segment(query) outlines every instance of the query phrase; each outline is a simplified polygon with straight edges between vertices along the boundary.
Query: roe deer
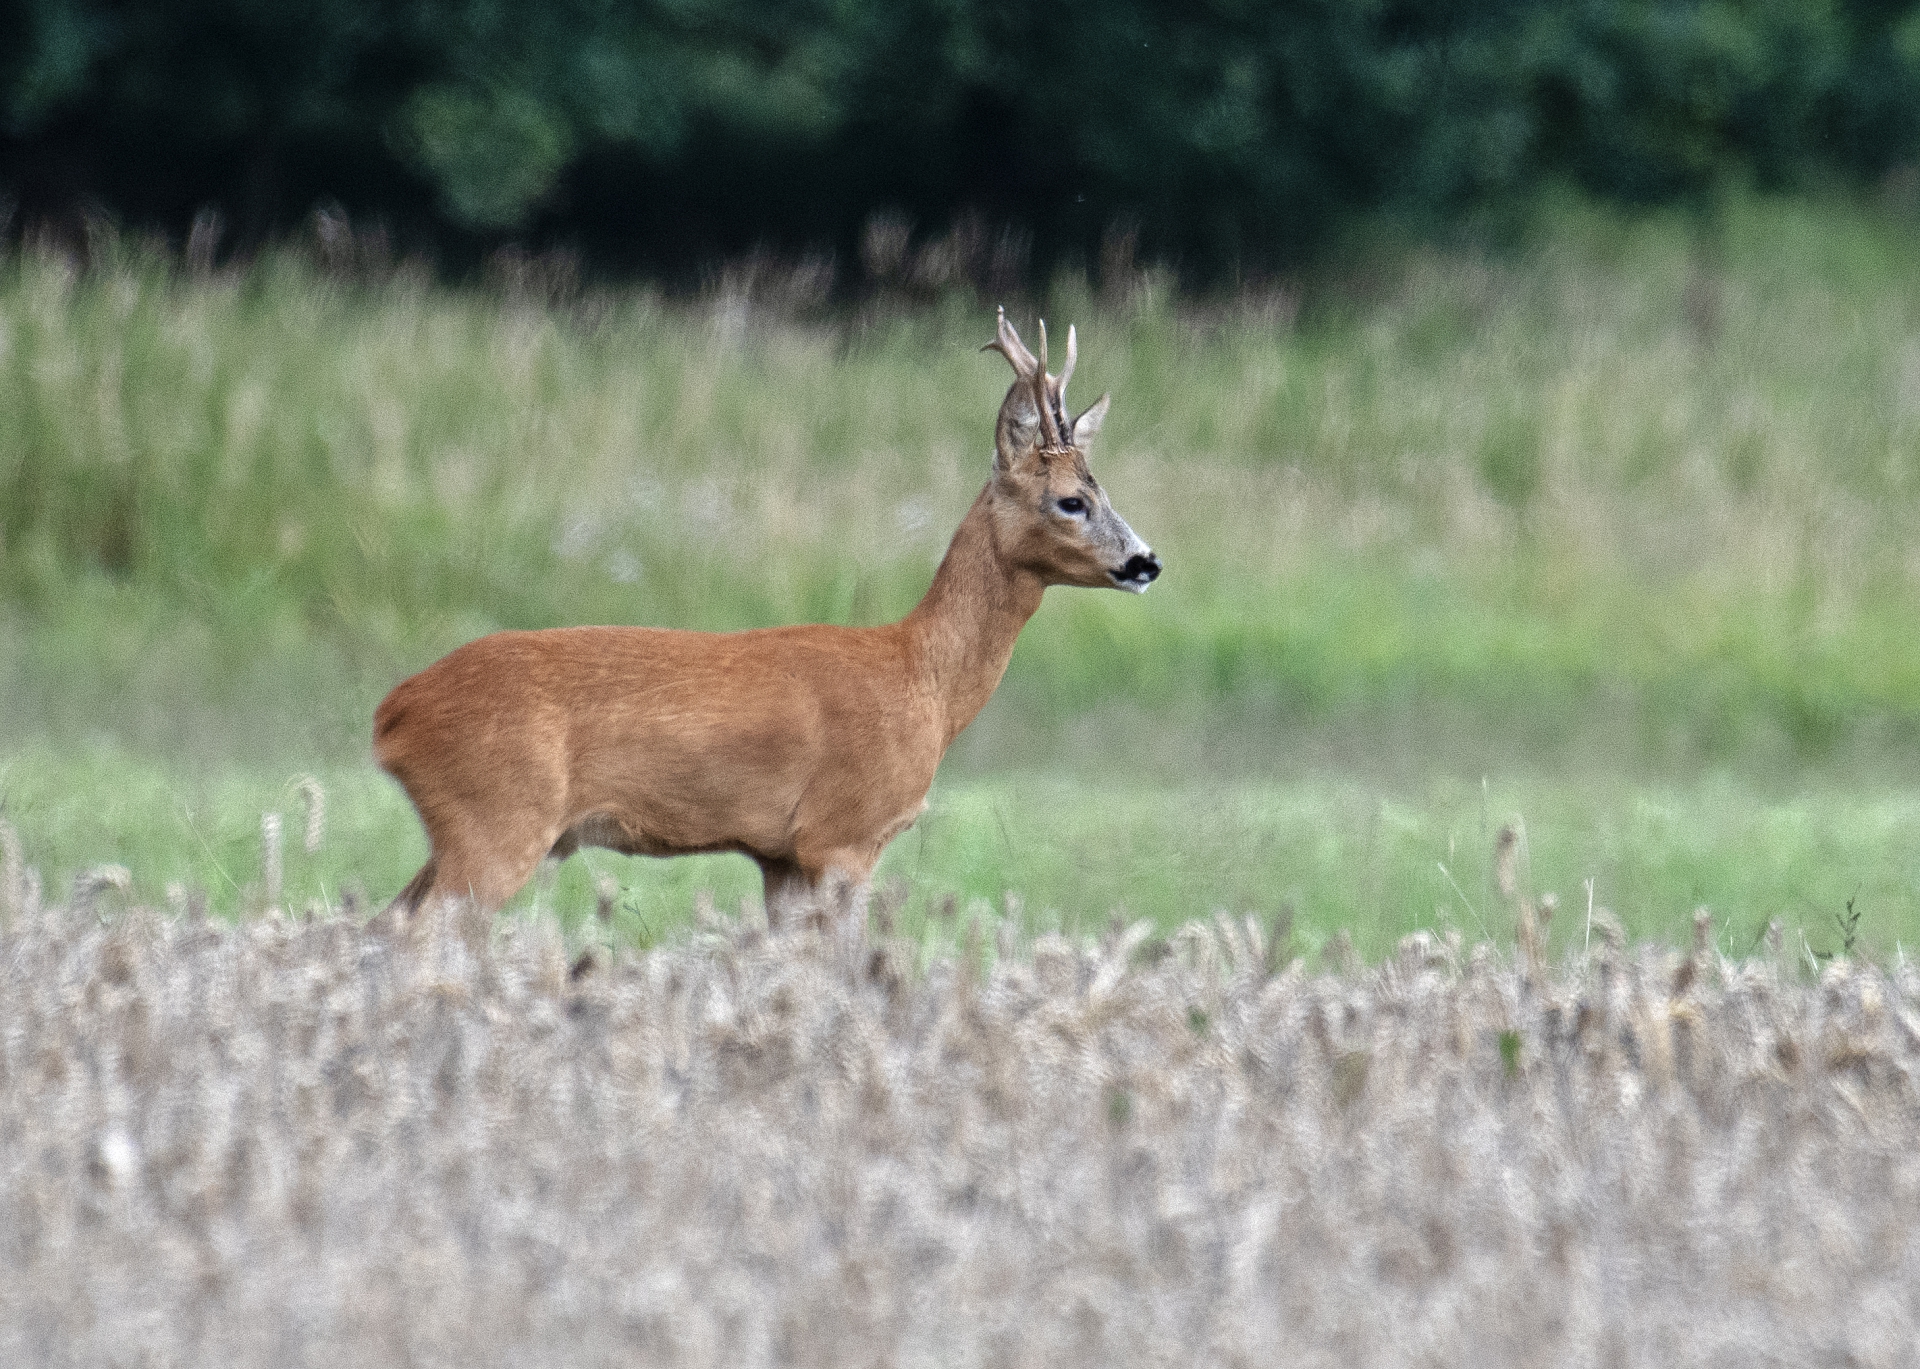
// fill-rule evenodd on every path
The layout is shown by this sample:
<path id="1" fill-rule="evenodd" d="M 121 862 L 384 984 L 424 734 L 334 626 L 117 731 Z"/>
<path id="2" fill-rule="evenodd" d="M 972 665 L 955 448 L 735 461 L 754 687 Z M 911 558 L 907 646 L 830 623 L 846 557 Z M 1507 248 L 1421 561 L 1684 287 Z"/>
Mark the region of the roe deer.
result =
<path id="1" fill-rule="evenodd" d="M 428 903 L 460 909 L 474 936 L 545 858 L 594 844 L 632 855 L 743 852 L 760 865 L 770 925 L 807 906 L 840 879 L 861 896 L 884 847 L 920 815 L 941 757 L 998 686 L 1019 633 L 1052 583 L 1142 591 L 1161 573 L 1160 561 L 1114 510 L 1086 466 L 1086 449 L 1108 410 L 1108 395 L 1069 421 L 1063 395 L 1077 356 L 1072 328 L 1062 375 L 1047 374 L 1044 322 L 1038 360 L 1023 344 L 1001 310 L 993 343 L 1017 372 L 997 416 L 992 476 L 957 530 L 923 600 L 900 622 L 876 627 L 796 626 L 718 633 L 636 627 L 583 627 L 494 633 L 465 645 L 393 688 L 374 714 L 375 756 L 412 798 L 431 843 L 431 857 L 380 920 L 398 926 Z"/>

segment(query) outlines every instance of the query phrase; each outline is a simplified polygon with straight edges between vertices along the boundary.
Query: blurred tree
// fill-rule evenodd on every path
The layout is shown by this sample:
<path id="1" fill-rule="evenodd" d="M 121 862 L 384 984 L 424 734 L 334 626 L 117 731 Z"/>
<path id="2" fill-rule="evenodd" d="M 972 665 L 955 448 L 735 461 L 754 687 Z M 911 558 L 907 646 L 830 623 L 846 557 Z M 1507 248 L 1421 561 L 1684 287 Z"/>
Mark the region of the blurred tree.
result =
<path id="1" fill-rule="evenodd" d="M 1140 250 L 1202 273 L 1299 257 L 1351 216 L 1383 212 L 1434 219 L 1556 179 L 1633 201 L 1700 194 L 1733 177 L 1771 186 L 1880 175 L 1920 156 L 1920 10 L 1907 0 L 1197 0 L 1111 0 L 1096 6 L 1029 6 L 986 0 L 559 0 L 523 7 L 487 0 L 5 0 L 0 5 L 0 184 L 32 218 L 104 209 L 179 234 L 200 205 L 220 204 L 251 240 L 285 229 L 322 199 L 378 215 L 453 254 L 514 236 L 575 241 L 606 262 L 678 266 L 757 244 L 854 250 L 863 225 L 884 209 L 936 231 L 969 215 L 1029 232 L 1038 264 L 1092 252 L 1114 225 L 1131 225 Z"/>

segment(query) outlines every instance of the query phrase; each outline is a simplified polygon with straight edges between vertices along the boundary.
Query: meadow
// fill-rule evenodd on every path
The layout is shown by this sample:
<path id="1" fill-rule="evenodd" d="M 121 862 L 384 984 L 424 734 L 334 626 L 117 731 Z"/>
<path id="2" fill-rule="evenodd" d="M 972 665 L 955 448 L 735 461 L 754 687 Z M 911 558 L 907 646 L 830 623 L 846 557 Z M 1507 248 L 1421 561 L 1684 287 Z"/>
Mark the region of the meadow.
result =
<path id="1" fill-rule="evenodd" d="M 1634 934 L 1680 943 L 1704 904 L 1726 954 L 1745 955 L 1778 920 L 1809 965 L 1847 944 L 1892 959 L 1920 933 L 1914 762 L 1920 757 L 1920 637 L 1911 631 L 1920 489 L 1920 228 L 1894 207 L 1732 199 L 1710 214 L 1621 216 L 1563 203 L 1518 235 L 1356 246 L 1340 268 L 1200 299 L 1123 262 L 1008 307 L 1081 329 L 1080 398 L 1115 394 L 1093 468 L 1169 569 L 1145 598 L 1055 590 L 1023 638 L 1002 691 L 950 755 L 927 818 L 893 847 L 881 872 L 911 926 L 937 927 L 948 904 L 1018 902 L 1033 929 L 1100 927 L 1117 911 L 1171 928 L 1217 907 L 1281 924 L 1311 951 L 1343 930 L 1368 958 L 1413 930 L 1506 941 L 1492 855 L 1501 829 L 1517 830 L 1528 892 L 1557 894 L 1554 948 L 1589 945 L 1588 908 L 1607 908 Z M 737 262 L 690 295 L 580 284 L 564 259 L 501 258 L 487 280 L 454 287 L 360 247 L 298 248 L 215 270 L 103 235 L 88 266 L 29 248 L 0 266 L 0 810 L 51 904 L 96 865 L 126 866 L 131 900 L 239 912 L 381 901 L 425 854 L 404 798 L 366 760 L 367 719 L 386 687 L 457 643 L 494 628 L 619 621 L 706 628 L 894 618 L 913 604 L 984 473 L 1005 366 L 977 355 L 994 303 L 957 291 L 842 298 L 830 262 Z M 701 889 L 732 909 L 754 886 L 744 861 L 644 862 L 577 857 L 524 896 L 576 928 L 612 878 L 618 927 L 638 945 L 680 934 Z M 260 815 L 300 827 L 299 775 L 328 793 L 326 838 L 311 855 L 288 838 L 277 892 L 268 888 Z"/>

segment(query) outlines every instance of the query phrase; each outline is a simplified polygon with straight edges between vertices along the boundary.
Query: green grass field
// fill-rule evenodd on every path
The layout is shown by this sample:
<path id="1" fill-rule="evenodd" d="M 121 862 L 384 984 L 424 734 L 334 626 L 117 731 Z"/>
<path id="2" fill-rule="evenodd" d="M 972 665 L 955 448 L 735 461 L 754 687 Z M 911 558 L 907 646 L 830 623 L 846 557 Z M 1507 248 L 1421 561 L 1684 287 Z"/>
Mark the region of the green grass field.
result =
<path id="1" fill-rule="evenodd" d="M 1871 206 L 1736 201 L 1707 221 L 1554 207 L 1517 246 L 1369 247 L 1336 273 L 1222 300 L 1178 299 L 1152 274 L 1101 296 L 1070 279 L 1012 311 L 1081 328 L 1080 399 L 1115 393 L 1094 469 L 1169 569 L 1146 598 L 1056 590 L 1025 634 L 1002 692 L 950 755 L 927 818 L 890 850 L 881 877 L 906 881 L 908 919 L 1015 890 L 1031 919 L 1102 923 L 1116 906 L 1169 923 L 1224 907 L 1292 921 L 1305 951 L 1346 927 L 1369 954 L 1419 926 L 1512 934 L 1489 874 L 1494 832 L 1522 828 L 1532 891 L 1558 894 L 1557 941 L 1582 936 L 1587 884 L 1634 932 L 1677 939 L 1700 903 L 1730 940 L 1757 936 L 1770 917 L 1824 951 L 1850 898 L 1862 948 L 1891 956 L 1920 937 L 1920 635 L 1912 632 L 1920 471 L 1920 228 Z M 89 272 L 31 254 L 0 263 L 0 803 L 51 893 L 97 862 L 125 863 L 147 897 L 175 882 L 227 911 L 261 903 L 260 812 L 298 813 L 289 777 L 317 773 L 330 794 L 327 841 L 313 858 L 288 843 L 286 900 L 390 895 L 425 852 L 403 797 L 366 762 L 367 719 L 386 687 L 457 643 L 496 627 L 620 621 L 707 628 L 891 619 L 910 607 L 983 478 L 1005 364 L 975 352 L 990 332 L 991 300 L 796 312 L 727 276 L 704 296 L 437 287 L 420 272 L 337 280 L 289 253 L 198 279 L 132 246 Z M 622 881 L 622 926 L 649 940 L 672 932 L 705 886 L 726 906 L 753 889 L 745 861 L 633 862 L 593 854 L 527 895 L 579 918 L 598 872 Z"/>
<path id="2" fill-rule="evenodd" d="M 1843 951 L 1893 958 L 1914 945 L 1920 900 L 1911 851 L 1920 828 L 1920 790 L 1819 784 L 1773 793 L 1724 772 L 1680 784 L 1528 774 L 1477 783 L 1437 775 L 1425 784 L 1371 784 L 1325 775 L 1096 787 L 1066 772 L 943 778 L 922 821 L 892 845 L 877 875 L 903 929 L 937 945 L 955 939 L 958 913 L 1016 909 L 1029 930 L 1085 930 L 1118 916 L 1172 926 L 1222 910 L 1290 927 L 1295 952 L 1312 957 L 1342 928 L 1365 958 L 1377 958 L 1413 929 L 1505 943 L 1514 935 L 1515 907 L 1498 889 L 1492 853 L 1500 827 L 1520 833 L 1519 893 L 1558 900 L 1548 944 L 1583 951 L 1592 940 L 1591 911 L 1611 913 L 1637 934 L 1685 944 L 1696 907 L 1714 912 L 1719 951 L 1750 955 L 1776 919 L 1802 962 Z M 213 776 L 114 750 L 33 748 L 0 762 L 0 785 L 31 857 L 56 877 L 46 895 L 65 898 L 70 875 L 111 860 L 134 873 L 133 897 L 200 896 L 215 910 L 258 911 L 269 905 L 260 815 L 282 814 L 281 906 L 294 911 L 354 898 L 362 908 L 397 891 L 425 856 L 425 842 L 400 790 L 366 765 L 321 770 L 327 817 L 318 850 L 304 850 L 306 804 L 291 778 L 236 767 Z M 740 856 L 643 861 L 590 850 L 544 872 L 515 904 L 519 914 L 557 915 L 572 934 L 592 938 L 599 880 L 617 880 L 614 929 L 625 940 L 652 945 L 684 926 L 701 890 L 727 911 L 758 895 L 758 873 Z M 1838 922 L 1852 906 L 1860 918 L 1850 948 Z"/>

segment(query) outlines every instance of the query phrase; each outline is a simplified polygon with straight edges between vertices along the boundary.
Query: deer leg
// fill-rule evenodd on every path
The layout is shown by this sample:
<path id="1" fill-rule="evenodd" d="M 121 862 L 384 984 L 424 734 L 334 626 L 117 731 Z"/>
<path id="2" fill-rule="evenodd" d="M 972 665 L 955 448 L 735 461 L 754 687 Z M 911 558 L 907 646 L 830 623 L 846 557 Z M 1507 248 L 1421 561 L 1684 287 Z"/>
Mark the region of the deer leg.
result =
<path id="1" fill-rule="evenodd" d="M 802 855 L 797 863 L 810 889 L 813 904 L 826 919 L 844 929 L 854 931 L 856 939 L 864 937 L 872 870 L 878 859 L 878 852 L 846 848 L 835 848 L 821 853 Z"/>
<path id="2" fill-rule="evenodd" d="M 390 935 L 405 926 L 417 912 L 433 885 L 436 872 L 436 861 L 430 857 L 427 862 L 385 908 L 366 924 L 366 930 L 383 935 Z"/>
<path id="3" fill-rule="evenodd" d="M 755 858 L 763 877 L 763 897 L 769 929 L 776 932 L 786 925 L 797 925 L 812 904 L 815 892 L 811 881 L 807 880 L 796 863 L 782 859 Z"/>
<path id="4" fill-rule="evenodd" d="M 383 912 L 368 925 L 374 930 L 390 934 L 409 927 L 424 928 L 423 914 L 435 917 L 450 916 L 470 945 L 484 944 L 494 914 L 525 884 L 557 834 L 544 834 L 544 839 L 525 843 L 519 849 L 503 850 L 452 844 L 437 845 L 427 863 Z"/>

